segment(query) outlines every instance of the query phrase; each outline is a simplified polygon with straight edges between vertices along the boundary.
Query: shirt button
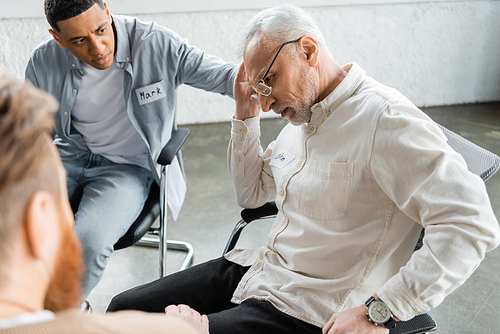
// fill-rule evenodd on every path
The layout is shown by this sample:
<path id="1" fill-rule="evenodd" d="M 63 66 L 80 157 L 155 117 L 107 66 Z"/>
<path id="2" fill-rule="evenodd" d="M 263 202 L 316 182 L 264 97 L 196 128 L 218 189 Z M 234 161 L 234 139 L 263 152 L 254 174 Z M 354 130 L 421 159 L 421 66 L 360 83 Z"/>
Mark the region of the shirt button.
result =
<path id="1" fill-rule="evenodd" d="M 68 116 L 68 112 L 64 112 L 64 115 L 67 116 Z"/>
<path id="2" fill-rule="evenodd" d="M 130 57 L 126 57 L 126 59 L 125 57 L 126 61 L 130 61 Z"/>
<path id="3" fill-rule="evenodd" d="M 77 154 L 76 157 L 80 157 L 80 154 Z"/>
<path id="4" fill-rule="evenodd" d="M 245 128 L 244 128 L 240 130 L 242 133 L 246 133 L 247 132 Z"/>
<path id="5" fill-rule="evenodd" d="M 78 71 L 83 75 L 84 74 L 83 70 Z"/>
<path id="6" fill-rule="evenodd" d="M 280 195 L 283 195 L 284 194 L 284 190 L 282 189 L 280 189 L 279 192 Z"/>
<path id="7" fill-rule="evenodd" d="M 297 165 L 297 167 L 301 167 L 302 163 L 303 162 L 298 162 Z"/>
<path id="8" fill-rule="evenodd" d="M 77 94 L 76 93 L 79 91 L 77 89 L 73 89 L 73 93 Z"/>
<path id="9" fill-rule="evenodd" d="M 327 110 L 325 114 L 326 114 L 327 118 L 328 117 L 331 115 L 331 111 L 329 110 Z"/>
<path id="10" fill-rule="evenodd" d="M 70 65 L 74 68 L 76 67 L 76 64 L 74 64 Z"/>
<path id="11" fill-rule="evenodd" d="M 241 162 L 242 158 L 241 160 L 241 157 L 238 157 L 238 162 Z"/>
<path id="12" fill-rule="evenodd" d="M 286 220 L 283 220 L 282 223 L 282 225 L 286 225 Z"/>
<path id="13" fill-rule="evenodd" d="M 315 129 L 312 125 L 309 129 L 309 132 L 312 133 Z"/>
<path id="14" fill-rule="evenodd" d="M 259 260 L 262 261 L 263 259 L 263 255 L 259 255 Z"/>

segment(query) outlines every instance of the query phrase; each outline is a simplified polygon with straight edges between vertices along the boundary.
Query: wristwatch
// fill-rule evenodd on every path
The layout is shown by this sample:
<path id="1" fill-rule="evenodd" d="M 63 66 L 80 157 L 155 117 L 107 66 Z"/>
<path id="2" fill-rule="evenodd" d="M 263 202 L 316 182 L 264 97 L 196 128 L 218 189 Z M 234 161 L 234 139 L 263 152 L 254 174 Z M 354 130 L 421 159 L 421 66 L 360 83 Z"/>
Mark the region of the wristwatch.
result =
<path id="1" fill-rule="evenodd" d="M 390 329 L 396 326 L 396 321 L 392 318 L 390 309 L 383 301 L 377 300 L 372 296 L 365 303 L 367 310 L 367 316 L 370 322 L 377 326 L 381 325 L 386 327 L 386 328 Z"/>

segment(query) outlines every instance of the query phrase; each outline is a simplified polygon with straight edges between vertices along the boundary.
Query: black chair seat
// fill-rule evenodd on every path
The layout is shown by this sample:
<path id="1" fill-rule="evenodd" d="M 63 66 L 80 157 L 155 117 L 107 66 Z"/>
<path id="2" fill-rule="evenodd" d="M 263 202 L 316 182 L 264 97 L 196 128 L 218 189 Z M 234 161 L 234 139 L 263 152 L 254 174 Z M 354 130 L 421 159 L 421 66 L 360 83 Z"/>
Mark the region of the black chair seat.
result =
<path id="1" fill-rule="evenodd" d="M 154 222 L 160 214 L 160 204 L 158 200 L 160 195 L 160 188 L 154 181 L 151 186 L 150 192 L 142 210 L 138 217 L 128 230 L 125 235 L 122 236 L 114 246 L 114 250 L 122 249 L 131 246 L 140 240 L 151 228 Z"/>
<path id="2" fill-rule="evenodd" d="M 389 334 L 417 334 L 429 332 L 437 330 L 437 324 L 431 316 L 427 314 L 422 314 L 416 316 L 408 321 L 401 321 L 397 322 L 396 327 L 390 329 Z"/>
<path id="3" fill-rule="evenodd" d="M 162 197 L 160 187 L 155 181 L 151 186 L 148 197 L 140 214 L 128 230 L 114 245 L 114 250 L 122 249 L 136 244 L 145 246 L 156 247 L 159 249 L 159 266 L 160 278 L 166 275 L 167 263 L 166 259 L 167 253 L 167 249 L 173 249 L 186 252 L 186 256 L 180 268 L 182 270 L 190 266 L 193 259 L 194 249 L 191 244 L 184 241 L 171 240 L 167 240 L 166 232 L 167 228 L 167 206 L 166 202 L 167 194 L 167 171 L 169 166 L 178 155 L 179 162 L 182 162 L 180 151 L 190 132 L 187 128 L 172 129 L 171 138 L 162 150 L 157 160 L 162 169 L 160 181 L 164 188 Z M 160 217 L 160 228 L 151 228 L 158 217 Z M 162 215 L 162 204 L 164 207 L 164 211 Z"/>

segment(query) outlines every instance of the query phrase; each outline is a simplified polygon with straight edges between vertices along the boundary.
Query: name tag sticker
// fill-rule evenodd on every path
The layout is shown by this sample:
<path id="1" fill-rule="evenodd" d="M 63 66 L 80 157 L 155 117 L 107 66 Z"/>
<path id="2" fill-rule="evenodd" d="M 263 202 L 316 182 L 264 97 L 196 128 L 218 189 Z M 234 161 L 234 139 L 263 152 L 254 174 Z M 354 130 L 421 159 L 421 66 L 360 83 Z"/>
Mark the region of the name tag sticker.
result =
<path id="1" fill-rule="evenodd" d="M 281 169 L 289 163 L 295 159 L 295 156 L 290 153 L 285 151 L 281 149 L 278 149 L 275 154 L 270 163 L 270 165 L 278 168 Z"/>
<path id="2" fill-rule="evenodd" d="M 153 102 L 166 97 L 166 92 L 165 94 L 164 88 L 161 82 L 158 82 L 135 90 L 136 92 L 139 103 L 142 105 Z"/>

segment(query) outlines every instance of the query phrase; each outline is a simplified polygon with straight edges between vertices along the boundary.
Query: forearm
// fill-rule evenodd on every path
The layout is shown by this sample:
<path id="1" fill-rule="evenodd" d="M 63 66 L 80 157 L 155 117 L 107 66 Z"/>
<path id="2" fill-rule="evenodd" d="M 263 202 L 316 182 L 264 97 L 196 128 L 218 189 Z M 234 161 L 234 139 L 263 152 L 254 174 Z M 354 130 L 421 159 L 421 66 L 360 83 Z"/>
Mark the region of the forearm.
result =
<path id="1" fill-rule="evenodd" d="M 234 81 L 238 70 L 238 65 L 233 63 L 227 62 L 215 56 L 209 54 L 195 47 L 188 44 L 185 40 L 179 39 L 173 39 L 172 43 L 177 44 L 179 59 L 177 59 L 178 64 L 178 68 L 176 76 L 178 81 L 177 84 L 186 84 L 196 88 L 202 89 L 206 91 L 217 93 L 234 97 L 233 92 Z"/>
<path id="2" fill-rule="evenodd" d="M 242 121 L 233 119 L 232 123 L 231 138 L 228 150 L 228 167 L 234 184 L 237 201 L 240 206 L 247 208 L 258 207 L 275 195 L 276 190 L 269 166 L 268 162 L 270 154 L 271 148 L 263 152 L 259 141 L 260 136 L 259 117 L 255 117 Z"/>

